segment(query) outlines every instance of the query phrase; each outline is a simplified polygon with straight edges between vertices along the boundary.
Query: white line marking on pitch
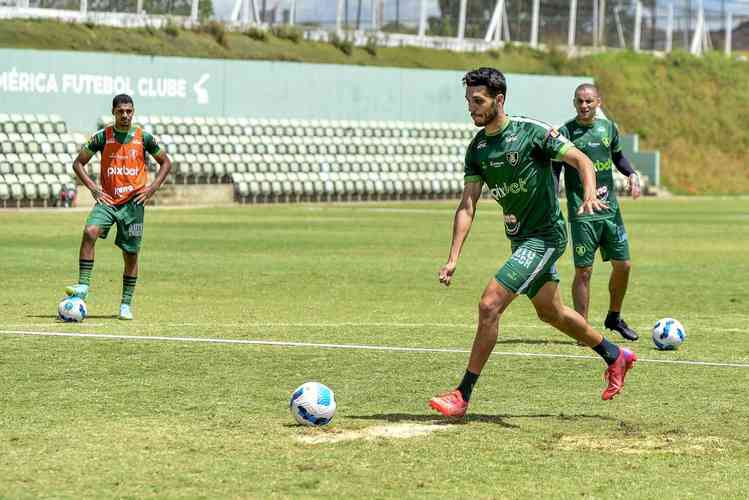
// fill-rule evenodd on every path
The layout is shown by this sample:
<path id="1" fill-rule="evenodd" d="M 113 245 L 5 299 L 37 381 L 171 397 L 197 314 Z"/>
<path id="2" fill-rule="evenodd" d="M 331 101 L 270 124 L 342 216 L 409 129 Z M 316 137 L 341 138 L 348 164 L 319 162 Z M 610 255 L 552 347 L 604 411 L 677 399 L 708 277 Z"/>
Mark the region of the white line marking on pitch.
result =
<path id="1" fill-rule="evenodd" d="M 121 335 L 88 333 L 36 332 L 17 330 L 0 330 L 0 334 L 8 334 L 26 336 L 57 337 L 67 337 L 118 340 L 161 341 L 224 344 L 259 345 L 285 347 L 306 347 L 402 352 L 443 353 L 469 353 L 469 350 L 452 348 L 432 348 L 346 344 L 319 343 L 261 340 L 206 338 L 154 336 Z M 639 358 L 638 362 L 703 366 L 749 368 L 749 364 L 741 363 L 728 363 L 699 361 L 646 359 Z M 596 356 L 541 353 L 511 352 L 494 351 L 492 355 L 503 356 L 557 358 L 570 359 L 600 359 Z"/>
<path id="2" fill-rule="evenodd" d="M 397 328 L 456 328 L 473 330 L 477 327 L 473 324 L 439 323 L 412 323 L 390 322 L 308 322 L 229 322 L 165 322 L 159 323 L 159 327 L 172 328 L 190 327 L 261 328 Z M 550 329 L 551 327 L 540 322 L 536 324 L 500 324 L 500 338 L 504 332 L 514 329 Z M 16 323 L 3 325 L 8 328 L 49 327 L 56 323 Z M 743 333 L 748 330 L 744 328 L 729 328 L 719 327 L 720 332 L 738 332 Z M 106 323 L 95 323 L 83 322 L 75 326 L 82 327 L 93 327 L 106 326 Z"/>

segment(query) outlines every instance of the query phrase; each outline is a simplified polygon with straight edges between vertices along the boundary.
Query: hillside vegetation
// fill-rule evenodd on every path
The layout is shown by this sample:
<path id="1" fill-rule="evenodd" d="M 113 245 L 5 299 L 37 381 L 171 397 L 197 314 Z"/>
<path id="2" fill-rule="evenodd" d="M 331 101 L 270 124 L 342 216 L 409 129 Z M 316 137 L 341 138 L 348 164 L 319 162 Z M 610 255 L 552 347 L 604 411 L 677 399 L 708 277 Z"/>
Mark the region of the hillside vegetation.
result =
<path id="1" fill-rule="evenodd" d="M 673 192 L 695 194 L 733 194 L 749 192 L 749 128 L 746 123 L 747 99 L 749 95 L 749 64 L 713 54 L 700 59 L 678 52 L 664 58 L 629 52 L 610 52 L 570 60 L 558 51 L 545 52 L 516 47 L 484 53 L 463 53 L 407 47 L 399 48 L 354 48 L 345 42 L 336 45 L 298 40 L 299 33 L 292 30 L 263 36 L 256 31 L 245 33 L 225 32 L 220 24 L 210 23 L 201 30 L 187 31 L 170 25 L 164 29 L 124 29 L 43 21 L 0 20 L 0 47 L 58 50 L 97 51 L 168 56 L 272 60 L 417 68 L 465 70 L 481 66 L 493 66 L 510 73 L 519 73 L 593 76 L 601 89 L 608 114 L 616 120 L 623 131 L 641 135 L 641 148 L 661 150 L 663 183 Z"/>

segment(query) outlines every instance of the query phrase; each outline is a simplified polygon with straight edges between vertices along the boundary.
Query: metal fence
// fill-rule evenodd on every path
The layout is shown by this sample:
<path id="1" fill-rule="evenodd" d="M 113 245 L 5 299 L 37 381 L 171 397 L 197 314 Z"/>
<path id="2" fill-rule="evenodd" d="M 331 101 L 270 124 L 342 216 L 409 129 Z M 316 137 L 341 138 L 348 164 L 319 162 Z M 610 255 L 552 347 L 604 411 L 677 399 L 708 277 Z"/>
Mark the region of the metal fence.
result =
<path id="1" fill-rule="evenodd" d="M 698 34 L 699 50 L 725 50 L 727 26 L 732 51 L 749 51 L 749 2 L 730 0 L 629 0 L 289 0 L 280 0 L 273 5 L 296 10 L 296 23 L 312 28 L 411 35 L 503 43 L 512 42 L 540 46 L 620 48 L 638 50 L 666 51 L 678 49 L 691 50 Z"/>
<path id="2" fill-rule="evenodd" d="M 537 47 L 559 47 L 569 50 L 594 50 L 610 48 L 655 51 L 688 50 L 694 53 L 716 50 L 729 52 L 749 51 L 749 2 L 742 0 L 0 0 L 0 18 L 17 17 L 61 17 L 76 20 L 97 22 L 103 14 L 124 13 L 129 15 L 122 24 L 130 25 L 141 22 L 131 16 L 181 16 L 189 22 L 216 17 L 239 29 L 248 24 L 267 26 L 278 24 L 295 24 L 304 27 L 309 38 L 324 40 L 333 32 L 352 39 L 356 43 L 364 43 L 374 35 L 379 43 L 387 45 L 407 44 L 463 50 L 485 50 L 508 43 L 519 43 Z"/>

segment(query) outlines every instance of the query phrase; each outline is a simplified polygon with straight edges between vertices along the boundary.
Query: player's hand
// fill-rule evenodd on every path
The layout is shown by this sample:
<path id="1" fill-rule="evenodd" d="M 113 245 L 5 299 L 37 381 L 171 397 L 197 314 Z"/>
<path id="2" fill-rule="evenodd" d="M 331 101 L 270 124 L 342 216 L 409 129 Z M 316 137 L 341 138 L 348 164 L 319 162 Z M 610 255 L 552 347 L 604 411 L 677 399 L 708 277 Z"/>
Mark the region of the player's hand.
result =
<path id="1" fill-rule="evenodd" d="M 605 210 L 608 208 L 608 204 L 606 202 L 593 198 L 593 199 L 585 199 L 577 211 L 577 215 L 587 214 L 591 214 Z"/>
<path id="2" fill-rule="evenodd" d="M 641 189 L 639 176 L 635 173 L 630 175 L 628 179 L 629 181 L 629 189 L 632 199 L 638 199 L 641 194 Z"/>
<path id="3" fill-rule="evenodd" d="M 453 275 L 456 269 L 457 265 L 454 263 L 449 262 L 440 269 L 438 277 L 439 277 L 439 282 L 445 285 L 445 286 L 449 286 Z"/>
<path id="4" fill-rule="evenodd" d="M 114 206 L 115 200 L 108 194 L 102 190 L 98 189 L 94 189 L 96 190 L 91 190 L 91 194 L 96 202 L 110 206 Z"/>
<path id="5" fill-rule="evenodd" d="M 152 197 L 156 190 L 153 186 L 147 186 L 135 196 L 135 202 L 138 204 L 144 204 Z"/>

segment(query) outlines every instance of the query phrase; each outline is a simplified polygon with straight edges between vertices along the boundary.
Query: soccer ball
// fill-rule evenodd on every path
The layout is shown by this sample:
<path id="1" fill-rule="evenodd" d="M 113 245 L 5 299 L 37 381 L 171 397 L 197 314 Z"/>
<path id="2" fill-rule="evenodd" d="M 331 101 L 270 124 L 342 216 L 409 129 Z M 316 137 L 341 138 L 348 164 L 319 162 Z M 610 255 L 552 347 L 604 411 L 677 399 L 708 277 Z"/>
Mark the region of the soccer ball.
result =
<path id="1" fill-rule="evenodd" d="M 80 322 L 84 320 L 87 315 L 87 308 L 85 303 L 80 297 L 66 297 L 58 304 L 58 318 L 66 322 Z"/>
<path id="2" fill-rule="evenodd" d="M 323 426 L 329 424 L 335 414 L 336 406 L 333 391 L 323 384 L 316 382 L 307 382 L 296 389 L 290 398 L 289 405 L 290 410 L 296 421 L 300 424 L 310 426 Z"/>
<path id="3" fill-rule="evenodd" d="M 678 321 L 672 318 L 664 318 L 656 322 L 652 334 L 652 338 L 655 345 L 659 350 L 674 350 L 678 348 L 686 338 L 686 332 L 682 324 Z"/>

